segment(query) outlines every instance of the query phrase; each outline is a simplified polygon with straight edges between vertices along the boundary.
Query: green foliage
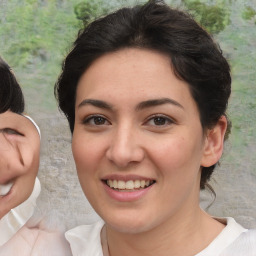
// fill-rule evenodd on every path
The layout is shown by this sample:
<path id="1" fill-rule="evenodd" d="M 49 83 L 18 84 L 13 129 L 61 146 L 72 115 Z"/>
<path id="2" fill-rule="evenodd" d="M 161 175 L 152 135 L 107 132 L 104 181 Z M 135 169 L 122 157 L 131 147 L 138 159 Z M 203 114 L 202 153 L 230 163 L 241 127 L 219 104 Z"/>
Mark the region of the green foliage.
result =
<path id="1" fill-rule="evenodd" d="M 204 27 L 211 33 L 216 34 L 224 30 L 226 26 L 230 23 L 230 16 L 226 8 L 220 4 L 212 5 L 208 5 L 197 0 L 195 1 L 183 0 L 183 2 L 188 10 L 192 14 L 199 24 L 200 24 Z"/>
<path id="2" fill-rule="evenodd" d="M 256 11 L 251 7 L 247 6 L 243 11 L 242 14 L 242 18 L 246 20 L 250 20 L 254 17 L 256 16 Z"/>
<path id="3" fill-rule="evenodd" d="M 53 96 L 53 86 L 61 67 L 61 62 L 69 49 L 72 42 L 81 26 L 81 22 L 76 19 L 73 11 L 73 7 L 79 0 L 50 0 L 46 1 L 38 0 L 3 0 L 4 5 L 0 0 L 0 33 L 1 37 L 0 46 L 0 55 L 3 56 L 14 70 L 23 88 L 26 98 L 27 105 L 32 104 L 33 108 L 41 106 L 45 109 L 54 109 L 56 106 Z M 34 95 L 40 95 L 39 97 Z"/>
<path id="4" fill-rule="evenodd" d="M 59 7 L 58 0 L 54 0 L 48 1 L 42 6 L 38 0 L 22 0 L 24 1 L 13 0 L 9 6 L 5 13 L 6 18 L 3 26 L 0 26 L 0 34 L 5 36 L 1 37 L 4 47 L 1 54 L 6 54 L 10 63 L 15 66 L 25 66 L 29 64 L 34 63 L 37 61 L 47 61 L 51 55 L 56 52 L 56 48 L 61 51 L 65 50 L 68 46 L 67 42 L 71 40 L 80 25 L 76 18 L 72 14 L 72 8 L 71 9 L 71 14 L 66 8 L 73 6 L 67 6 L 61 9 Z"/>
<path id="5" fill-rule="evenodd" d="M 77 19 L 82 20 L 85 22 L 91 19 L 98 11 L 98 5 L 91 1 L 83 1 L 85 2 L 81 2 L 75 5 L 74 10 L 75 14 Z"/>
<path id="6" fill-rule="evenodd" d="M 105 4 L 103 0 L 85 0 L 79 3 L 74 6 L 74 12 L 78 20 L 82 20 L 84 24 L 88 24 L 91 20 L 96 18 L 101 14 L 107 12 L 108 12 L 109 7 L 108 9 L 106 2 Z"/>
<path id="7" fill-rule="evenodd" d="M 15 65 L 19 65 L 24 66 L 29 63 L 33 62 L 32 59 L 36 57 L 42 57 L 42 59 L 45 59 L 45 55 L 44 57 L 43 54 L 44 50 L 42 45 L 41 45 L 39 37 L 31 37 L 26 40 L 20 40 L 19 42 L 15 42 L 11 45 L 13 46 L 7 50 L 7 54 L 12 57 L 13 63 Z M 19 58 L 15 58 L 18 54 Z"/>

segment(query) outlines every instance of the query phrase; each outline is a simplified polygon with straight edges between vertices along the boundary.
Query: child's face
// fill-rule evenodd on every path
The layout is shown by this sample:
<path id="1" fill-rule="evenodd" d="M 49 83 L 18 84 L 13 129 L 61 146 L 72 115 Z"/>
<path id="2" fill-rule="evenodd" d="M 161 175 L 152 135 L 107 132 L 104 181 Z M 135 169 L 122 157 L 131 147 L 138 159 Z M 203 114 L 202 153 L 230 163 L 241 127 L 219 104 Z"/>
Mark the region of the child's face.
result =
<path id="1" fill-rule="evenodd" d="M 145 50 L 133 49 L 125 49 L 117 52 L 108 54 L 96 60 L 83 75 L 78 83 L 75 114 L 75 125 L 72 143 L 72 148 L 80 182 L 84 192 L 93 207 L 109 226 L 125 232 L 140 232 L 149 230 L 159 225 L 163 225 L 176 216 L 184 216 L 192 209 L 199 208 L 199 189 L 201 170 L 201 166 L 206 164 L 207 143 L 202 128 L 196 103 L 192 97 L 188 86 L 185 82 L 177 79 L 173 73 L 169 58 L 158 53 Z"/>
<path id="2" fill-rule="evenodd" d="M 33 123 L 24 116 L 8 111 L 7 112 L 0 114 L 0 219 L 13 208 L 14 208 L 26 200 L 32 192 L 39 165 L 40 138 L 37 130 Z"/>

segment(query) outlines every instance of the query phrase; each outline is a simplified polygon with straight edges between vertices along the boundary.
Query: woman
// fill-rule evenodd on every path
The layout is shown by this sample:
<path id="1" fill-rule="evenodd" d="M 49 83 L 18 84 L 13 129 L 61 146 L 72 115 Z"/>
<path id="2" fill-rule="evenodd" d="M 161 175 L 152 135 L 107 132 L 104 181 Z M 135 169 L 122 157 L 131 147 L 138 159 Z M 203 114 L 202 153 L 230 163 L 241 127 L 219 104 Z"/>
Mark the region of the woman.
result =
<path id="1" fill-rule="evenodd" d="M 30 219 L 36 207 L 36 200 L 40 192 L 40 182 L 36 177 L 39 166 L 40 132 L 38 127 L 30 117 L 23 115 L 24 109 L 24 98 L 20 87 L 7 63 L 0 58 L 0 256 L 15 255 L 23 256 L 32 255 L 49 255 L 58 256 L 71 255 L 69 247 L 63 236 L 63 232 L 48 222 L 34 217 Z"/>
<path id="2" fill-rule="evenodd" d="M 199 207 L 199 192 L 206 187 L 209 179 L 222 154 L 224 137 L 228 136 L 229 126 L 226 111 L 231 90 L 231 81 L 229 65 L 208 33 L 201 28 L 188 14 L 170 8 L 161 1 L 150 1 L 145 5 L 132 8 L 125 8 L 93 22 L 79 33 L 72 50 L 65 59 L 62 72 L 56 85 L 55 92 L 59 102 L 59 107 L 67 116 L 72 134 L 72 149 L 81 186 L 90 203 L 103 220 L 91 226 L 81 226 L 65 233 L 74 255 L 102 255 L 106 256 L 127 255 L 204 255 L 254 255 L 256 240 L 255 231 L 248 231 L 235 222 L 232 218 L 213 218 Z"/>

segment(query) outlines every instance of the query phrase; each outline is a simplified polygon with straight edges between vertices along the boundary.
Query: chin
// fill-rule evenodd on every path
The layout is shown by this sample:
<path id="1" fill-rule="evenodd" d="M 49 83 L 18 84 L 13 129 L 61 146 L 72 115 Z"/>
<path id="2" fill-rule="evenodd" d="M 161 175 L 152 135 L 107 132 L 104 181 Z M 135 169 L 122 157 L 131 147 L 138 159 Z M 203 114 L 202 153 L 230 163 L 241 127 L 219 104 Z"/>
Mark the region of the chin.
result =
<path id="1" fill-rule="evenodd" d="M 107 218 L 103 216 L 102 217 L 105 221 L 106 225 L 110 228 L 116 231 L 121 233 L 132 234 L 136 234 L 146 232 L 152 229 L 152 224 L 153 223 L 148 221 L 150 220 L 152 221 L 152 216 L 151 218 L 143 217 L 143 215 L 137 213 L 135 217 L 133 214 L 129 214 L 127 210 L 127 213 L 123 216 L 119 214 L 118 216 L 113 215 L 109 218 Z"/>

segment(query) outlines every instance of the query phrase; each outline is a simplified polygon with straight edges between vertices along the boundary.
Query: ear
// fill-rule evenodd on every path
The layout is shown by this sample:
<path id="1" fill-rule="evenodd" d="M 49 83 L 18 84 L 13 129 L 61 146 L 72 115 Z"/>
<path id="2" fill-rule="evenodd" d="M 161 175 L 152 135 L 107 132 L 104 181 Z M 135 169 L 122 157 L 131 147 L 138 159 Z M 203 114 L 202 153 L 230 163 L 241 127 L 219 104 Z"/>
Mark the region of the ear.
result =
<path id="1" fill-rule="evenodd" d="M 225 116 L 222 116 L 218 121 L 217 123 L 212 129 L 208 130 L 205 139 L 203 156 L 201 162 L 201 166 L 205 167 L 209 167 L 217 163 L 221 157 L 223 151 L 224 139 L 225 134 L 227 127 L 227 120 Z"/>

